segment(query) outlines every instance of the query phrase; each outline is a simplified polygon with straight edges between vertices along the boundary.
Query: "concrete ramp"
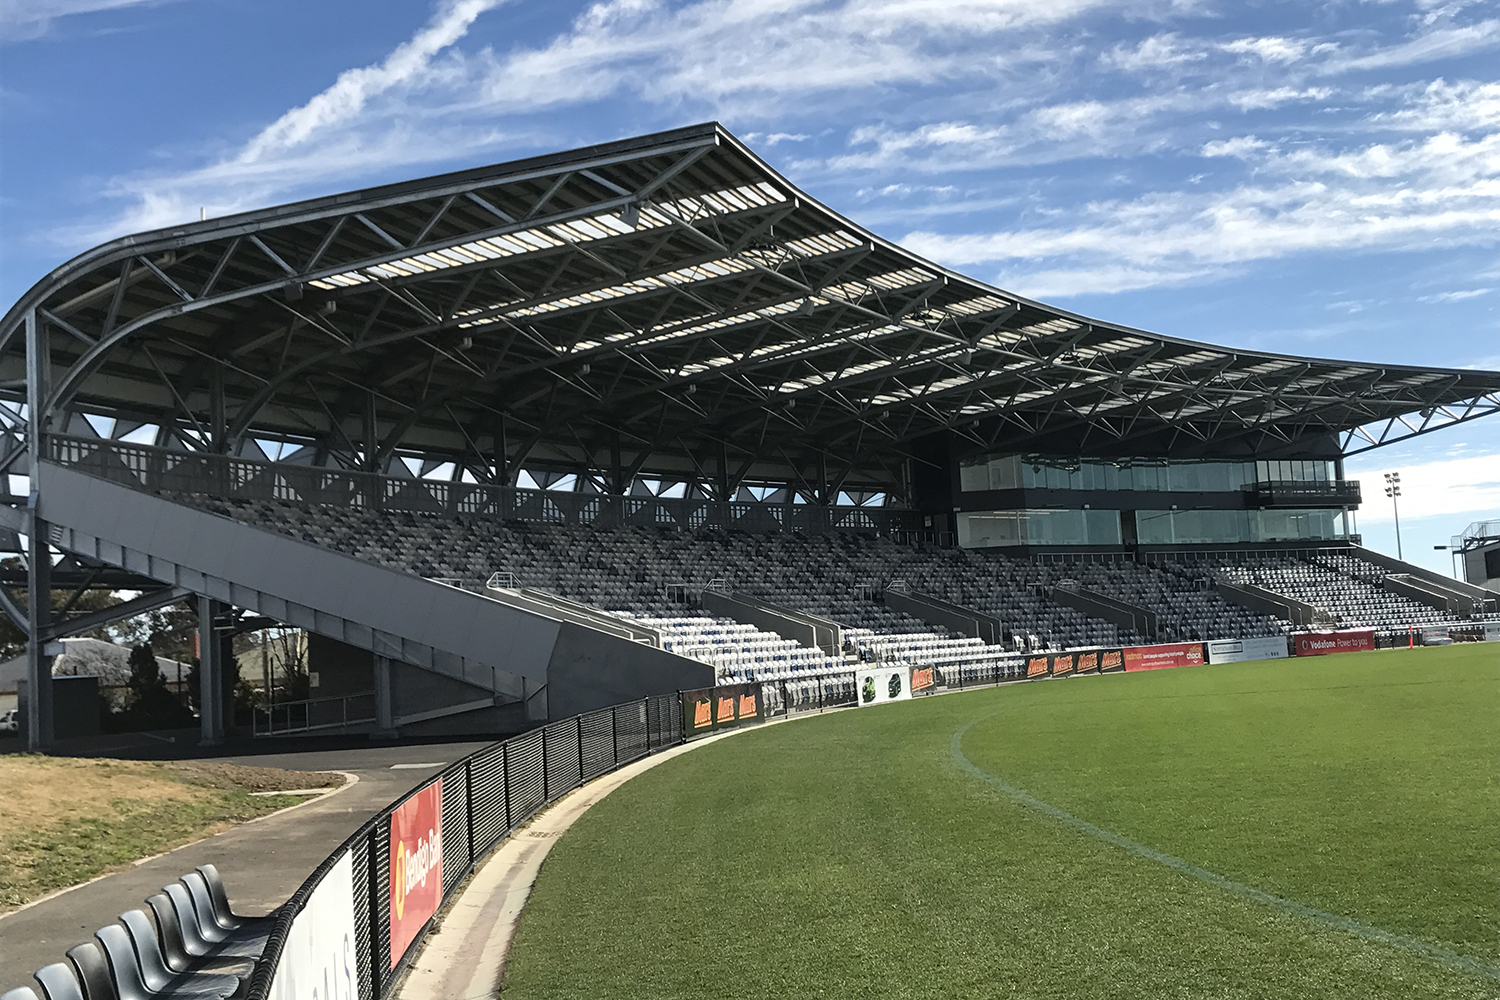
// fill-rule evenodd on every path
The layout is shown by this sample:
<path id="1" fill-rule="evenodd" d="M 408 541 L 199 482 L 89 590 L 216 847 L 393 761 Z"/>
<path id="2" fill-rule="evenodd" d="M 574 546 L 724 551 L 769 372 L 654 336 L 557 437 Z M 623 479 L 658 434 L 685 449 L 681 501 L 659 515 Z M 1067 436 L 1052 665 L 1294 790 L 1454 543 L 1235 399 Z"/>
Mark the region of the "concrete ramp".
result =
<path id="1" fill-rule="evenodd" d="M 504 592 L 473 593 L 378 565 L 49 462 L 41 462 L 37 470 L 45 507 L 36 513 L 51 525 L 51 543 L 59 548 L 224 602 L 453 681 L 454 707 L 472 708 L 478 691 L 499 703 L 527 702 L 531 720 L 565 716 L 643 696 L 712 684 L 714 671 L 709 666 L 632 640 L 628 633 L 603 631 L 582 621 L 546 615 L 535 601 L 509 601 Z M 442 715 L 427 701 L 422 714 L 434 718 Z"/>

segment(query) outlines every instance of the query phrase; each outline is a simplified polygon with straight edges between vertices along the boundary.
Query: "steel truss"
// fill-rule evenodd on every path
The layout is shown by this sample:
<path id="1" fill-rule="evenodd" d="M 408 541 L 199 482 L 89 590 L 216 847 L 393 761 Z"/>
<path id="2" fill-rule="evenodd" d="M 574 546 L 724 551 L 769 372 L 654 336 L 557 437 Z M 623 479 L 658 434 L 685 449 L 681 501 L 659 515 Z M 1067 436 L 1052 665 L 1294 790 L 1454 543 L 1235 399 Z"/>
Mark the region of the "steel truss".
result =
<path id="1" fill-rule="evenodd" d="M 1351 363 L 1225 349 L 1107 324 L 1021 298 L 926 261 L 867 231 L 803 194 L 716 123 L 589 148 L 303 202 L 117 239 L 77 257 L 36 284 L 0 320 L 0 473 L 27 475 L 48 437 L 102 437 L 211 456 L 262 457 L 261 441 L 293 464 L 514 488 L 523 469 L 536 480 L 575 474 L 586 490 L 629 497 L 681 486 L 683 499 L 726 502 L 781 489 L 777 503 L 900 502 L 909 499 L 914 462 L 942 466 L 959 456 L 996 450 L 1094 456 L 1275 457 L 1339 438 L 1350 453 L 1500 410 L 1500 373 Z M 30 607 L 0 606 L 14 621 L 24 614 L 35 660 L 50 634 L 51 558 L 35 486 L 30 497 L 6 495 L 9 528 L 28 538 Z"/>

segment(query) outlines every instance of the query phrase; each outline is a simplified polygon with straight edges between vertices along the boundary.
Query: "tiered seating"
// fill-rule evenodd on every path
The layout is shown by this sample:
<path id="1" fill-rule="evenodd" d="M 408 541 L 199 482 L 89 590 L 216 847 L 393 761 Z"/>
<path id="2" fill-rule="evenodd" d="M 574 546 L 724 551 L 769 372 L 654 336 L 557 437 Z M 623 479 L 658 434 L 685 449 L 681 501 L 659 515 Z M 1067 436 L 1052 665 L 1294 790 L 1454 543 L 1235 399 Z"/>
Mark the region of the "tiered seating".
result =
<path id="1" fill-rule="evenodd" d="M 216 1000 L 238 996 L 268 938 L 272 917 L 248 918 L 232 913 L 221 878 L 213 865 L 204 865 L 146 900 L 152 915 L 138 909 L 120 915 L 119 922 L 97 930 L 93 940 L 66 951 L 67 961 L 50 964 L 34 974 L 45 1000 L 154 1000 L 170 998 Z M 34 992 L 25 987 L 6 993 L 7 1000 L 37 1000 Z"/>
<path id="2" fill-rule="evenodd" d="M 781 680 L 846 670 L 846 665 L 816 650 L 745 624 L 705 617 L 652 618 L 621 614 L 625 617 L 662 631 L 664 649 L 714 665 L 720 684 Z"/>
<path id="3" fill-rule="evenodd" d="M 1350 556 L 1328 554 L 1306 559 L 1285 555 L 1263 555 L 1234 562 L 1218 564 L 1208 571 L 1232 583 L 1253 584 L 1309 604 L 1327 612 L 1339 628 L 1401 628 L 1445 622 L 1449 616 L 1428 606 L 1384 590 L 1363 568 L 1377 569 Z"/>
<path id="4" fill-rule="evenodd" d="M 1168 640 L 1235 639 L 1276 635 L 1286 632 L 1288 626 L 1277 619 L 1226 602 L 1215 592 L 1206 588 L 1207 581 L 1190 579 L 1129 562 L 1106 564 L 1092 564 L 1068 568 L 1085 587 L 1145 608 L 1158 615 L 1158 638 Z"/>
<path id="5" fill-rule="evenodd" d="M 610 612 L 653 618 L 692 617 L 691 596 L 716 583 L 791 608 L 831 618 L 845 627 L 887 634 L 950 638 L 943 630 L 885 607 L 880 595 L 892 581 L 903 581 L 910 589 L 986 613 L 1007 624 L 1017 649 L 1029 650 L 1131 645 L 1146 642 L 1274 635 L 1285 629 L 1283 623 L 1224 602 L 1211 588 L 1212 573 L 1165 569 L 1127 561 L 1046 563 L 1008 558 L 993 552 L 896 544 L 885 538 L 842 533 L 812 535 L 661 528 L 599 528 L 405 512 L 329 508 L 282 501 L 237 501 L 195 496 L 177 498 L 243 521 L 263 525 L 391 568 L 479 588 L 497 570 L 516 587 L 538 587 Z M 1151 638 L 1053 602 L 1048 595 L 1065 579 L 1150 610 L 1158 615 L 1158 633 Z M 1402 617 L 1402 624 L 1432 620 L 1430 610 L 1396 598 L 1387 615 Z M 1370 607 L 1376 586 L 1358 593 L 1355 605 Z M 1327 594 L 1299 598 L 1323 606 Z M 1334 583 L 1353 579 L 1329 570 Z"/>
<path id="6" fill-rule="evenodd" d="M 845 632 L 846 641 L 855 646 L 863 662 L 898 661 L 920 666 L 930 665 L 945 668 L 965 667 L 985 671 L 998 667 L 1007 672 L 1021 662 L 1019 657 L 975 638 L 954 638 L 917 634 L 887 635 L 863 629 L 852 629 Z"/>

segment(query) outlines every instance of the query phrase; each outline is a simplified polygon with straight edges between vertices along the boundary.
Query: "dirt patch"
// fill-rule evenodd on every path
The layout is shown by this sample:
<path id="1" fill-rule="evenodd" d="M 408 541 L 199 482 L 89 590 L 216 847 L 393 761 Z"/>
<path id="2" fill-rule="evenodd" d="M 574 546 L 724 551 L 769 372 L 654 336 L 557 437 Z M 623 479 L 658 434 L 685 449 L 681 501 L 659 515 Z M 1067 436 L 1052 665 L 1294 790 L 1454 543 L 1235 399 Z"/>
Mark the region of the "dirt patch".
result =
<path id="1" fill-rule="evenodd" d="M 343 776 L 209 762 L 160 763 L 25 755 L 0 755 L 0 913 L 59 888 L 77 884 L 135 861 L 213 834 L 250 819 L 305 800 L 296 796 L 256 796 L 249 793 L 343 785 Z"/>
<path id="2" fill-rule="evenodd" d="M 324 772 L 308 772 L 275 768 L 229 764 L 209 761 L 168 762 L 162 766 L 182 781 L 211 788 L 257 792 L 340 787 L 346 780 L 341 774 Z"/>

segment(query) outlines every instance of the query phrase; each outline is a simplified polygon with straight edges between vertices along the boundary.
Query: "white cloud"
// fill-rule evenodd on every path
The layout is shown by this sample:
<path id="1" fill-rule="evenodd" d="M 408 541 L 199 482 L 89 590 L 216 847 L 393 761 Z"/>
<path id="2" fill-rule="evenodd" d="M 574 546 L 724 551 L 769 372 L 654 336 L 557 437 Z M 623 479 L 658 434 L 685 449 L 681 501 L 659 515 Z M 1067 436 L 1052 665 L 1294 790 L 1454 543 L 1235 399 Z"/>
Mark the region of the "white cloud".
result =
<path id="1" fill-rule="evenodd" d="M 1379 49 L 1357 56 L 1341 54 L 1328 60 L 1326 71 L 1343 73 L 1394 68 L 1468 55 L 1500 45 L 1500 20 L 1492 19 L 1465 26 L 1437 28 L 1403 43 Z"/>
<path id="2" fill-rule="evenodd" d="M 35 38 L 47 32 L 55 20 L 66 17 L 136 6 L 153 6 L 174 0 L 0 0 L 0 41 L 14 41 Z"/>
<path id="3" fill-rule="evenodd" d="M 1377 451 L 1350 462 L 1347 475 L 1362 481 L 1365 501 L 1359 513 L 1361 526 L 1393 522 L 1392 504 L 1384 495 L 1384 472 L 1399 472 L 1401 479 L 1400 513 L 1403 520 L 1448 515 L 1471 515 L 1500 510 L 1500 454 L 1486 454 L 1396 466 L 1383 465 Z"/>
<path id="4" fill-rule="evenodd" d="M 1478 288 L 1474 289 L 1457 290 L 1419 297 L 1418 301 L 1428 303 L 1447 303 L 1461 301 L 1486 295 L 1494 291 L 1494 288 Z M 1485 367 L 1483 364 L 1478 367 Z"/>

